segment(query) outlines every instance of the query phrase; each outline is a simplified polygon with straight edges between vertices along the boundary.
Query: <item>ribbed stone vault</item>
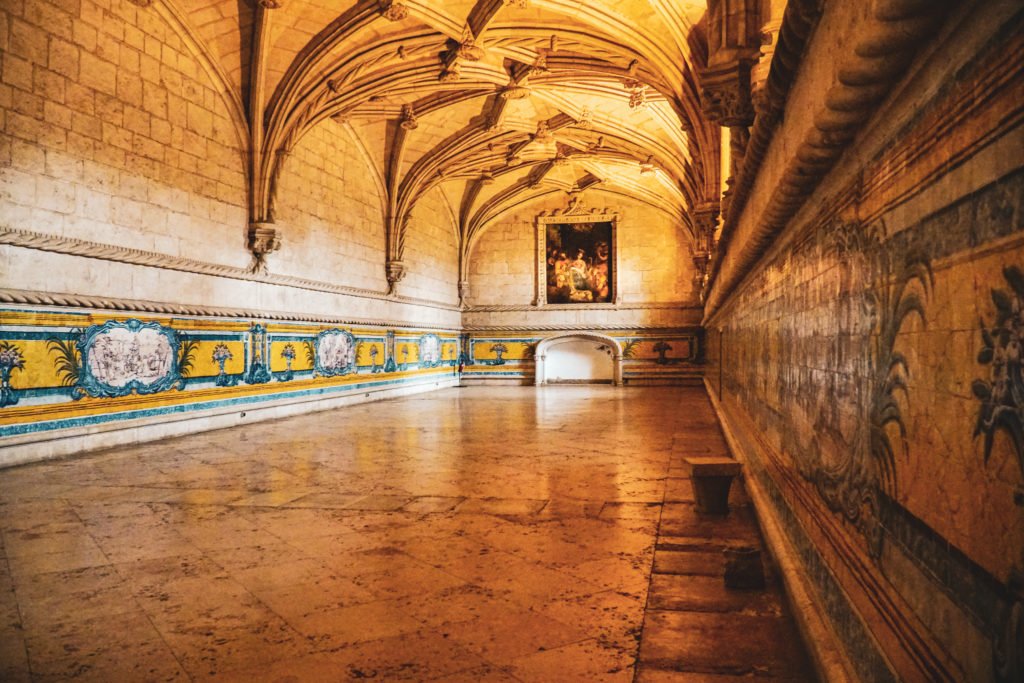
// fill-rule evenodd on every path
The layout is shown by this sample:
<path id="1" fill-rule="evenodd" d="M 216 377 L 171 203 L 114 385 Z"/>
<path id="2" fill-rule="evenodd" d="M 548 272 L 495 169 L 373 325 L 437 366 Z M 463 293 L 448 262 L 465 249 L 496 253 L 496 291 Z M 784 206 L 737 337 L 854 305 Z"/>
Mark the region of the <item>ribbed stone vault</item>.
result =
<path id="1" fill-rule="evenodd" d="M 333 2 L 329 0 L 284 0 L 183 2 L 170 0 L 168 6 L 204 50 L 238 111 L 239 131 L 250 151 L 251 219 L 258 224 L 274 223 L 278 178 L 297 142 L 316 125 L 342 125 L 364 154 L 387 200 L 381 208 L 386 225 L 389 268 L 400 271 L 410 214 L 422 197 L 438 188 L 448 204 L 464 260 L 476 234 L 507 211 L 554 193 L 574 193 L 595 185 L 656 207 L 690 234 L 690 209 L 718 189 L 718 129 L 702 119 L 696 74 L 707 54 L 703 25 L 706 3 L 668 0 L 443 0 Z"/>

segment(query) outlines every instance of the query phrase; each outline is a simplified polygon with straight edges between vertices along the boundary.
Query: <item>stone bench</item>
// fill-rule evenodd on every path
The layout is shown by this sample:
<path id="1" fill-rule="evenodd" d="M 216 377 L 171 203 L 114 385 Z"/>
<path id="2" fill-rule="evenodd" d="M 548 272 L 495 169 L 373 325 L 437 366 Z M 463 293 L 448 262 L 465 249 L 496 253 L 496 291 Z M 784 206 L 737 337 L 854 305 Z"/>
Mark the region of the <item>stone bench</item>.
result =
<path id="1" fill-rule="evenodd" d="M 725 457 L 706 457 L 695 456 L 685 458 L 684 462 L 691 468 L 691 478 L 695 496 L 697 513 L 722 516 L 729 514 L 728 499 L 733 479 L 740 473 L 742 466 L 738 461 Z"/>

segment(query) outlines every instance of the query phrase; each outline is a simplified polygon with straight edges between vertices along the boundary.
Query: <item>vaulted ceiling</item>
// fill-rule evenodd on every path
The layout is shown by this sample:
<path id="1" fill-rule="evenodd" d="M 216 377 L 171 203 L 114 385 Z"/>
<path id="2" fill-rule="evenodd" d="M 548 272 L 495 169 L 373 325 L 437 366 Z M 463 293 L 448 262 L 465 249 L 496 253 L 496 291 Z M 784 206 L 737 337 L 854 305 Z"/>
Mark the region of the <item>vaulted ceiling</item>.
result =
<path id="1" fill-rule="evenodd" d="M 715 195 L 718 185 L 718 132 L 701 118 L 696 77 L 707 51 L 702 23 L 706 8 L 702 0 L 209 0 L 178 0 L 179 15 L 204 44 L 233 91 L 249 131 L 253 221 L 273 221 L 276 179 L 291 148 L 315 125 L 342 125 L 359 138 L 380 166 L 376 171 L 385 190 L 389 258 L 400 262 L 408 216 L 420 197 L 439 187 L 452 206 L 464 245 L 493 218 L 544 195 L 582 190 L 595 185 L 654 206 L 689 230 L 689 209 L 706 196 Z"/>

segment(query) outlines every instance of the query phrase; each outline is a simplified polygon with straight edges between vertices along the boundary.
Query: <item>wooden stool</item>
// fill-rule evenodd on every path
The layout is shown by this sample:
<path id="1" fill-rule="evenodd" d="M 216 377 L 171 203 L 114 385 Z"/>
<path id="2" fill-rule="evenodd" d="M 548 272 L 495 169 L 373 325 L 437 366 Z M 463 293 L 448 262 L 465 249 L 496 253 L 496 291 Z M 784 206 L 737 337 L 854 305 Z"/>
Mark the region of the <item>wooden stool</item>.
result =
<path id="1" fill-rule="evenodd" d="M 691 477 L 696 500 L 696 511 L 701 514 L 723 516 L 729 514 L 728 499 L 732 482 L 742 469 L 742 464 L 728 457 L 704 457 L 694 456 L 683 459 L 691 468 Z"/>

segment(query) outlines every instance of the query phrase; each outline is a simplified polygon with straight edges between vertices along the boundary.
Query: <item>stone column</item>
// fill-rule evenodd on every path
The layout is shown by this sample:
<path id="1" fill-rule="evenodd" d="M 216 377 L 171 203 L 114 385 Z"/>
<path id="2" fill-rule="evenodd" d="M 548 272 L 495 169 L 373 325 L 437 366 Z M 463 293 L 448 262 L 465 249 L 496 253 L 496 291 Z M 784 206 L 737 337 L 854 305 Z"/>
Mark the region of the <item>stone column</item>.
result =
<path id="1" fill-rule="evenodd" d="M 708 4 L 708 39 L 709 51 L 707 65 L 699 74 L 703 112 L 707 118 L 729 129 L 729 148 L 730 166 L 721 208 L 723 214 L 728 213 L 728 196 L 741 168 L 749 139 L 749 128 L 753 123 L 755 114 L 751 99 L 751 70 L 760 57 L 761 31 L 759 0 L 710 0 Z"/>

